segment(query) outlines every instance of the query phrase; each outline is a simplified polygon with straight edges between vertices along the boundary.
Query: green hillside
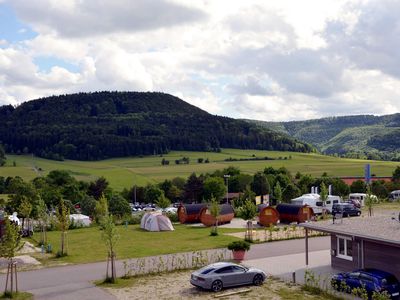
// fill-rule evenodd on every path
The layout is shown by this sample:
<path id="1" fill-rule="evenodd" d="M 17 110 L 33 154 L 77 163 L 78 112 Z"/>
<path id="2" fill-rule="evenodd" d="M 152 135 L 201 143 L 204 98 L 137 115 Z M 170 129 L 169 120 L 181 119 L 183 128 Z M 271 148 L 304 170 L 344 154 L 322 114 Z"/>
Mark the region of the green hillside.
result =
<path id="1" fill-rule="evenodd" d="M 289 169 L 294 175 L 297 171 L 318 176 L 325 172 L 333 176 L 362 176 L 364 171 L 364 164 L 371 163 L 372 173 L 378 176 L 391 176 L 393 171 L 400 163 L 396 162 L 370 161 L 355 159 L 347 159 L 321 155 L 291 152 L 227 149 L 222 149 L 220 153 L 172 151 L 162 157 L 154 156 L 116 158 L 93 162 L 69 160 L 61 161 L 48 160 L 27 155 L 7 155 L 7 165 L 0 168 L 0 176 L 19 176 L 26 180 L 45 175 L 56 169 L 69 170 L 72 175 L 81 180 L 90 181 L 98 177 L 103 176 L 107 178 L 113 188 L 119 190 L 136 184 L 141 186 L 151 182 L 159 182 L 179 176 L 186 177 L 194 171 L 198 174 L 221 170 L 229 166 L 237 166 L 244 173 L 253 174 L 258 171 L 262 171 L 267 166 L 278 168 L 283 166 Z M 174 161 L 183 157 L 189 157 L 191 163 L 176 165 Z M 226 161 L 226 159 L 246 159 L 263 158 L 267 156 L 276 160 L 258 160 Z M 208 158 L 211 163 L 197 163 L 198 158 Z M 169 165 L 160 165 L 163 158 L 170 161 Z M 16 166 L 12 166 L 15 160 Z"/>
<path id="2" fill-rule="evenodd" d="M 284 134 L 288 134 L 295 138 L 311 144 L 321 151 L 328 154 L 337 154 L 342 156 L 379 159 L 388 160 L 400 160 L 399 149 L 400 151 L 400 143 L 398 138 L 400 135 L 400 114 L 394 114 L 392 115 L 380 116 L 364 115 L 356 116 L 334 117 L 302 121 L 282 122 L 267 122 L 247 120 L 247 121 Z"/>
<path id="3" fill-rule="evenodd" d="M 240 120 L 212 115 L 174 96 L 162 93 L 116 92 L 97 92 L 56 96 L 39 99 L 26 102 L 15 108 L 10 105 L 0 107 L 0 144 L 3 144 L 7 153 L 32 153 L 36 156 L 58 160 L 66 159 L 85 160 L 99 160 L 114 157 L 122 157 L 138 155 L 150 155 L 167 153 L 172 150 L 201 151 L 217 151 L 221 148 L 254 149 L 311 152 L 312 147 L 289 136 Z"/>

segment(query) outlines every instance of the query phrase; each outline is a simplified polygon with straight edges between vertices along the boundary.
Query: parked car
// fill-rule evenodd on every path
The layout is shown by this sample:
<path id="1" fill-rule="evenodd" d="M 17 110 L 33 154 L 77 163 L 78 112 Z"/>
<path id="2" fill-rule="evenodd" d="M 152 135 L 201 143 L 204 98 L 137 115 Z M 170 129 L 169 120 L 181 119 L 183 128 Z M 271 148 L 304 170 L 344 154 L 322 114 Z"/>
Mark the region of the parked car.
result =
<path id="1" fill-rule="evenodd" d="M 351 203 L 337 203 L 332 206 L 332 215 L 341 214 L 343 214 L 343 217 L 352 216 L 360 216 L 361 214 L 361 210 Z"/>
<path id="2" fill-rule="evenodd" d="M 244 266 L 228 262 L 218 262 L 220 263 L 215 263 L 202 268 L 192 273 L 191 276 L 190 283 L 195 286 L 200 288 L 207 289 L 217 292 L 221 291 L 223 288 L 249 284 L 262 285 L 267 276 L 263 271 L 255 268 L 248 268 Z"/>
<path id="3" fill-rule="evenodd" d="M 334 275 L 331 280 L 332 287 L 338 290 L 343 291 L 350 293 L 355 288 L 365 289 L 370 298 L 374 292 L 387 292 L 392 299 L 398 299 L 400 292 L 400 286 L 399 282 L 395 276 L 387 272 L 375 269 L 362 269 L 351 272 L 341 273 Z"/>

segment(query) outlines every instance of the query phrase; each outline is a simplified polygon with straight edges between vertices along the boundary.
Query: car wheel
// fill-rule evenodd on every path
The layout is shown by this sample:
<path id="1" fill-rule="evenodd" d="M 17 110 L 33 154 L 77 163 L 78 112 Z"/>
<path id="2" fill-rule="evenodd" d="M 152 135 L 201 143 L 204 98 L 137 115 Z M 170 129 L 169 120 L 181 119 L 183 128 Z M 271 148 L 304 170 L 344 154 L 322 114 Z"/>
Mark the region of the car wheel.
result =
<path id="1" fill-rule="evenodd" d="M 357 212 L 357 216 L 360 216 L 361 214 L 361 212 Z"/>
<path id="2" fill-rule="evenodd" d="M 213 282 L 211 286 L 211 290 L 215 292 L 218 292 L 222 290 L 223 286 L 223 284 L 221 280 L 217 280 Z"/>
<path id="3" fill-rule="evenodd" d="M 264 281 L 264 277 L 260 274 L 256 274 L 254 277 L 253 282 L 253 284 L 257 286 L 262 285 Z"/>

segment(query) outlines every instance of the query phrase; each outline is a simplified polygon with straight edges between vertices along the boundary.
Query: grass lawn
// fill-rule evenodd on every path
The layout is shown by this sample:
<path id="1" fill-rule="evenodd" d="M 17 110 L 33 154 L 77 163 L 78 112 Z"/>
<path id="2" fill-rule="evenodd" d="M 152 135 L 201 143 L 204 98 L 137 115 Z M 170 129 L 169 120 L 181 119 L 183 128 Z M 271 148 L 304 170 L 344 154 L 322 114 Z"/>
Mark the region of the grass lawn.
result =
<path id="1" fill-rule="evenodd" d="M 319 176 L 325 172 L 332 176 L 363 176 L 365 164 L 370 162 L 372 173 L 378 176 L 391 176 L 395 168 L 400 165 L 399 162 L 372 161 L 353 159 L 345 159 L 315 154 L 256 150 L 222 149 L 221 153 L 205 152 L 173 151 L 163 156 L 130 157 L 109 159 L 95 162 L 66 160 L 61 162 L 43 159 L 26 155 L 7 155 L 7 164 L 0 168 L 0 176 L 19 176 L 26 180 L 30 180 L 38 176 L 43 176 L 56 169 L 68 170 L 79 180 L 91 181 L 101 176 L 106 177 L 113 189 L 121 190 L 125 187 L 130 187 L 135 184 L 141 186 L 151 183 L 158 182 L 179 176 L 187 178 L 193 171 L 197 174 L 211 172 L 231 166 L 236 166 L 244 173 L 253 174 L 258 171 L 262 171 L 266 167 L 271 166 L 275 168 L 286 167 L 293 173 L 299 172 Z M 229 158 L 251 158 L 256 157 L 271 157 L 277 160 L 241 161 L 224 161 Z M 175 164 L 175 160 L 182 158 L 183 156 L 190 157 L 190 165 Z M 169 160 L 170 164 L 165 166 L 161 166 L 162 157 Z M 210 163 L 197 163 L 198 158 L 209 159 Z M 16 166 L 12 166 L 15 160 Z"/>
<path id="2" fill-rule="evenodd" d="M 239 239 L 235 237 L 225 235 L 222 233 L 238 232 L 242 230 L 236 229 L 219 228 L 220 235 L 215 237 L 209 236 L 210 228 L 188 226 L 179 224 L 174 224 L 175 231 L 163 232 L 149 232 L 141 230 L 138 225 L 118 226 L 118 232 L 120 236 L 116 249 L 117 259 L 122 259 L 149 256 L 181 252 L 188 252 L 207 249 L 218 248 L 225 248 L 229 242 Z M 102 261 L 106 260 L 107 252 L 105 245 L 101 238 L 101 232 L 98 227 L 85 228 L 72 230 L 67 232 L 68 242 L 68 256 L 61 258 L 51 258 L 50 262 L 83 263 Z M 48 232 L 49 243 L 52 245 L 53 253 L 57 253 L 60 246 L 60 232 L 56 231 Z M 34 239 L 39 240 L 39 233 L 35 233 Z"/>

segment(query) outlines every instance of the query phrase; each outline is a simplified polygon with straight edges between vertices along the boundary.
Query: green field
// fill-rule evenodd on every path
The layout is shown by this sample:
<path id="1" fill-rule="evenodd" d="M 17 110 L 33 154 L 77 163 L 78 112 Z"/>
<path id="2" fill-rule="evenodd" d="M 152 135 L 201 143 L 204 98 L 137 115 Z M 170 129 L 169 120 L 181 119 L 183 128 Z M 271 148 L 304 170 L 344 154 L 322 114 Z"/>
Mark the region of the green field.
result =
<path id="1" fill-rule="evenodd" d="M 364 171 L 364 165 L 370 162 L 373 175 L 379 176 L 391 176 L 395 168 L 400 165 L 400 162 L 371 161 L 352 159 L 345 159 L 322 155 L 291 152 L 229 149 L 223 149 L 220 153 L 202 152 L 173 151 L 163 156 L 154 156 L 119 158 L 109 159 L 95 162 L 66 160 L 61 162 L 43 159 L 26 155 L 7 155 L 7 165 L 0 168 L 0 176 L 20 176 L 26 180 L 30 180 L 38 176 L 42 176 L 55 169 L 69 170 L 78 180 L 91 181 L 103 175 L 110 183 L 111 187 L 117 190 L 121 190 L 125 187 L 130 187 L 135 184 L 140 186 L 173 178 L 178 176 L 186 177 L 193 172 L 197 174 L 211 172 L 231 166 L 236 166 L 244 173 L 253 174 L 258 171 L 262 171 L 265 167 L 270 166 L 275 168 L 286 167 L 294 174 L 298 171 L 316 176 L 326 172 L 331 176 L 362 176 Z M 254 155 L 260 157 L 283 158 L 274 160 L 228 162 L 223 160 L 230 158 L 250 158 Z M 190 157 L 190 165 L 176 165 L 174 161 L 184 156 Z M 164 166 L 160 165 L 162 158 L 169 160 L 171 164 Z M 198 158 L 210 159 L 210 163 L 197 163 Z M 16 166 L 12 166 L 15 160 Z"/>
<path id="2" fill-rule="evenodd" d="M 139 228 L 139 225 L 118 226 L 117 230 L 120 237 L 116 247 L 117 259 L 134 258 L 182 252 L 189 252 L 217 248 L 224 248 L 231 242 L 239 239 L 235 237 L 226 235 L 223 233 L 239 232 L 244 230 L 238 229 L 218 228 L 220 235 L 213 237 L 210 236 L 210 228 L 177 224 L 174 224 L 175 231 L 153 232 L 145 231 Z M 93 227 L 69 230 L 67 234 L 68 238 L 68 256 L 57 259 L 53 258 L 58 262 L 79 263 L 86 263 L 106 260 L 107 256 L 107 249 L 101 237 L 101 232 L 97 226 Z M 60 231 L 52 231 L 48 233 L 48 242 L 52 245 L 53 253 L 57 253 L 60 248 Z M 35 232 L 33 239 L 40 240 L 40 233 Z"/>

